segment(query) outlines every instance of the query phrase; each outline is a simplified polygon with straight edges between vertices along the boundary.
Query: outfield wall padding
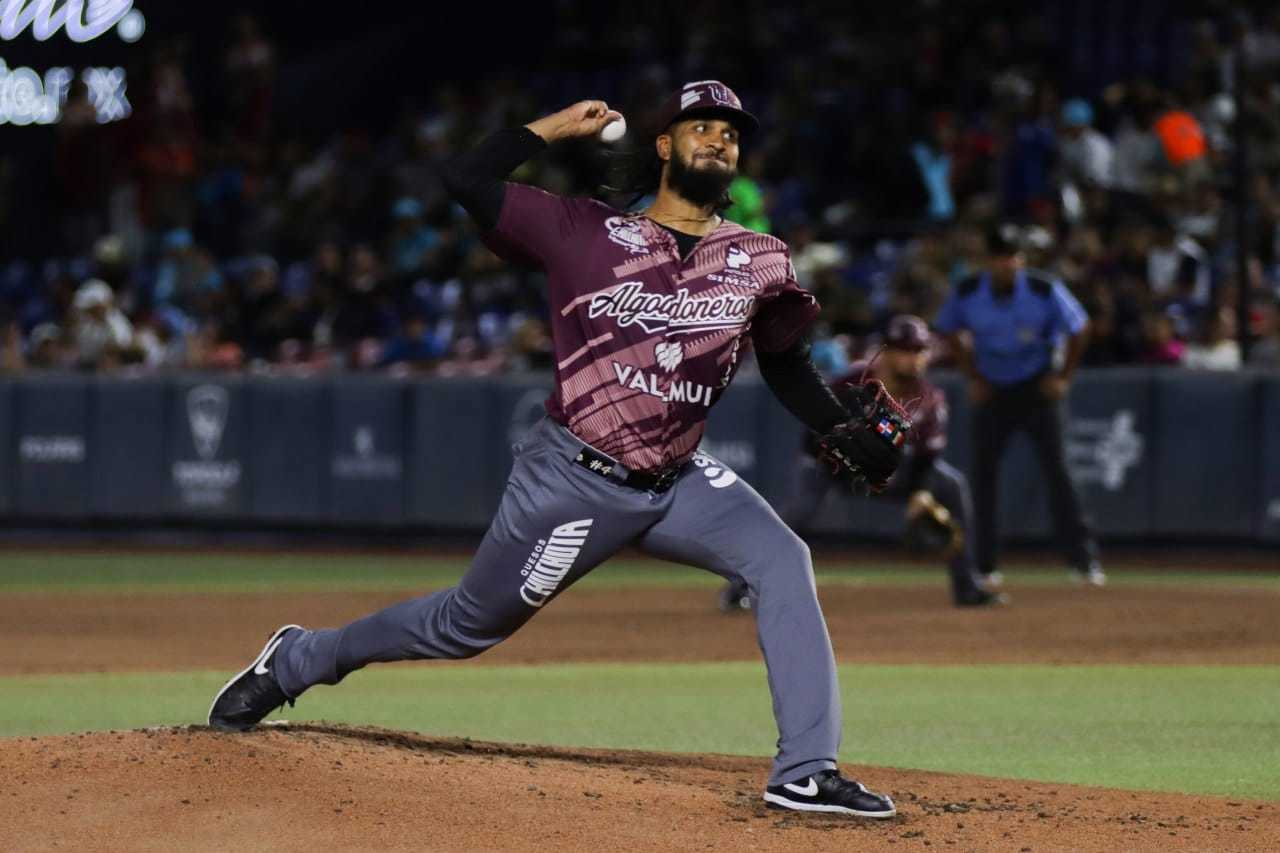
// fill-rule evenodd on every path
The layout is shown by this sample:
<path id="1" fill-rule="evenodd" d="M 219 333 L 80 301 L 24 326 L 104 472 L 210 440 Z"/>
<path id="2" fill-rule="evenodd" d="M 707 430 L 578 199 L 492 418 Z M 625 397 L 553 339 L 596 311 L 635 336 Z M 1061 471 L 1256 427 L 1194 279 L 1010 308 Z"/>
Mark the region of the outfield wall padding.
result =
<path id="1" fill-rule="evenodd" d="M 1261 447 L 1257 459 L 1260 472 L 1259 493 L 1255 504 L 1255 526 L 1261 538 L 1272 543 L 1280 543 L 1280 375 L 1273 375 L 1262 380 L 1258 385 L 1259 431 Z"/>
<path id="2" fill-rule="evenodd" d="M 0 510 L 13 524 L 28 521 L 164 520 L 198 526 L 202 522 L 464 530 L 483 531 L 495 510 L 511 466 L 511 447 L 540 417 L 553 380 L 545 373 L 495 378 L 399 378 L 350 374 L 316 378 L 197 375 L 127 378 L 31 373 L 0 380 Z M 1227 374 L 1153 369 L 1083 371 L 1069 396 L 1066 424 L 1068 461 L 1096 527 L 1103 536 L 1280 542 L 1280 375 L 1248 372 Z M 790 496 L 804 430 L 755 376 L 742 376 L 712 410 L 703 449 L 733 468 L 777 506 Z M 1051 531 L 1044 484 L 1029 443 L 1019 436 L 1005 453 L 1000 478 L 1001 535 L 1043 541 Z M 816 515 L 814 530 L 856 539 L 894 537 L 901 529 L 900 506 L 834 493 Z M 968 470 L 970 408 L 961 377 L 945 372 L 935 375 L 952 405 L 947 460 Z"/>
<path id="3" fill-rule="evenodd" d="M 115 518 L 154 518 L 164 513 L 167 482 L 165 455 L 156 451 L 164 446 L 166 421 L 166 387 L 163 380 L 103 378 L 88 384 L 90 405 L 89 444 L 89 512 L 96 516 Z"/>
<path id="4" fill-rule="evenodd" d="M 13 473 L 14 437 L 12 420 L 13 406 L 13 385 L 8 381 L 0 378 L 0 515 L 6 515 L 12 511 L 14 477 Z"/>
<path id="5" fill-rule="evenodd" d="M 247 386 L 247 403 L 251 439 L 248 446 L 249 480 L 249 513 L 256 520 L 292 523 L 327 521 L 330 488 L 328 451 L 331 431 L 330 384 L 300 378 L 273 378 L 254 381 Z"/>
<path id="6" fill-rule="evenodd" d="M 1164 373 L 1154 376 L 1154 393 L 1158 428 L 1153 435 L 1156 465 L 1152 475 L 1154 533 L 1161 535 L 1247 537 L 1257 534 L 1255 507 L 1264 471 L 1258 463 L 1262 455 L 1256 399 L 1261 382 L 1256 376 L 1216 373 Z"/>
<path id="7" fill-rule="evenodd" d="M 378 378 L 362 379 L 345 376 L 332 381 L 328 419 L 331 429 L 329 440 L 329 470 L 330 496 L 328 515 L 330 521 L 390 525 L 403 523 L 406 513 L 405 453 L 408 428 L 405 384 L 401 380 Z"/>
<path id="8" fill-rule="evenodd" d="M 429 379 L 413 383 L 410 393 L 410 443 L 408 471 L 408 520 L 416 525 L 485 530 L 495 509 L 511 456 L 507 437 L 509 425 L 500 418 L 503 383 L 499 380 L 463 379 Z"/>
<path id="9" fill-rule="evenodd" d="M 90 516 L 89 416 L 90 382 L 81 377 L 57 376 L 39 382 L 17 381 L 11 400 L 14 437 L 12 462 L 15 512 L 24 515 L 75 518 Z"/>

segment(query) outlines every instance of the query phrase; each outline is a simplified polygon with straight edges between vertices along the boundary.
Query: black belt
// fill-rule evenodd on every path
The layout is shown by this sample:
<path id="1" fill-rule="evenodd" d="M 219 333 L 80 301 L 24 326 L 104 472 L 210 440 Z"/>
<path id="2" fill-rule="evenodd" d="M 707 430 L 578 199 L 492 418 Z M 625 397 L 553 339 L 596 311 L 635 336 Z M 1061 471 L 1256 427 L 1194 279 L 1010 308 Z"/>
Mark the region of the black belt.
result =
<path id="1" fill-rule="evenodd" d="M 574 463 L 604 478 L 613 480 L 631 488 L 659 493 L 663 493 L 671 488 L 676 482 L 688 463 L 654 472 L 642 472 L 622 468 L 614 459 L 585 445 L 574 458 Z M 621 475 L 624 469 L 625 477 Z"/>

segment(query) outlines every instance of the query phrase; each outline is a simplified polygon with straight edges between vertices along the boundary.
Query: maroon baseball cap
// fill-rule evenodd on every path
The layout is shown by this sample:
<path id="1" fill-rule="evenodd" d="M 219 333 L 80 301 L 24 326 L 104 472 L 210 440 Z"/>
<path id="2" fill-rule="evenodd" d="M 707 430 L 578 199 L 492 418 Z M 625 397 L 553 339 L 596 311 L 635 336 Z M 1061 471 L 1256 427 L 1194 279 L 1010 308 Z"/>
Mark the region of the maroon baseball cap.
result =
<path id="1" fill-rule="evenodd" d="M 894 316 L 889 320 L 884 337 L 885 344 L 890 347 L 903 349 L 922 350 L 928 348 L 930 344 L 930 334 L 927 324 L 920 318 L 916 316 L 903 314 Z"/>
<path id="2" fill-rule="evenodd" d="M 740 99 L 727 85 L 715 80 L 704 80 L 687 83 L 664 103 L 658 114 L 658 132 L 662 133 L 674 123 L 694 113 L 721 114 L 743 134 L 754 132 L 759 126 L 759 121 L 751 114 L 743 109 Z"/>

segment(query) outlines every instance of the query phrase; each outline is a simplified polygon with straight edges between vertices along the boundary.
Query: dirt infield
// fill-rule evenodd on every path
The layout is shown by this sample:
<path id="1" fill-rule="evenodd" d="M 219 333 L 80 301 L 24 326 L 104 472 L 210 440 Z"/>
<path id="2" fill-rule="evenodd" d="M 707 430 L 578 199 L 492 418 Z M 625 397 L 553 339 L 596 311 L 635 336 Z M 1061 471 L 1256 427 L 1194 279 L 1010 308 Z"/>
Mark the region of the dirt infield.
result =
<path id="1" fill-rule="evenodd" d="M 1250 589 L 1119 587 L 1104 589 L 1061 587 L 1015 589 L 1015 607 L 979 612 L 951 608 L 941 588 L 820 586 L 822 602 L 839 660 L 851 663 L 973 663 L 984 662 L 1248 664 L 1280 664 L 1280 594 Z M 341 593 L 197 595 L 150 594 L 131 596 L 17 593 L 9 596 L 0 628 L 0 674 L 137 670 L 238 669 L 269 632 L 286 620 L 313 627 L 340 624 L 406 597 L 399 593 Z M 723 617 L 714 610 L 714 590 L 630 588 L 570 590 L 506 643 L 466 665 L 569 661 L 620 661 L 759 660 L 759 652 L 750 616 Z"/>
<path id="2" fill-rule="evenodd" d="M 438 851 L 734 850 L 1243 851 L 1280 849 L 1280 803 L 1089 788 L 879 768 L 846 768 L 872 787 L 894 794 L 900 818 L 877 823 L 768 811 L 758 799 L 768 762 L 751 758 L 581 750 L 489 744 L 342 727 L 274 726 L 246 735 L 224 735 L 196 728 L 0 740 L 0 850 L 425 850 Z M 977 612 L 952 609 L 941 588 L 828 586 L 819 588 L 838 655 L 843 662 L 1003 662 L 1280 663 L 1279 596 L 1274 591 L 1207 588 L 1015 588 L 1015 607 Z M 334 625 L 405 597 L 401 593 L 337 593 L 142 595 L 20 593 L 7 596 L 0 626 L 0 674 L 239 668 L 271 629 L 286 619 L 310 625 Z M 503 646 L 466 665 L 556 661 L 759 660 L 752 619 L 715 613 L 713 589 L 574 589 Z"/>
<path id="3" fill-rule="evenodd" d="M 848 768 L 873 787 L 892 792 L 901 814 L 892 821 L 873 822 L 769 811 L 759 799 L 758 787 L 768 768 L 764 759 L 545 748 L 434 739 L 369 729 L 275 726 L 246 735 L 225 735 L 198 728 L 13 740 L 0 749 L 0 775 L 7 789 L 0 797 L 0 850 L 259 850 L 572 851 L 797 850 L 1118 851 L 1280 850 L 1280 804 L 1134 792 L 871 768 Z"/>

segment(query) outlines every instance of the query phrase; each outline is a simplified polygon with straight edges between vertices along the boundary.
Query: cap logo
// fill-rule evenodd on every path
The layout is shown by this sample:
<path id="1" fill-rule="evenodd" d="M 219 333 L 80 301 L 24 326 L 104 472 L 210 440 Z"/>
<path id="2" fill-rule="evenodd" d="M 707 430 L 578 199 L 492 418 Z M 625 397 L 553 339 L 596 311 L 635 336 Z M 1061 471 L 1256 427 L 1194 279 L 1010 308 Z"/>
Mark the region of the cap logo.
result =
<path id="1" fill-rule="evenodd" d="M 740 106 L 738 99 L 729 89 L 721 84 L 715 83 L 708 87 L 711 97 L 718 103 L 736 108 Z"/>
<path id="2" fill-rule="evenodd" d="M 735 109 L 741 109 L 741 102 L 729 88 L 719 81 L 711 80 L 705 80 L 685 84 L 681 96 L 681 110 L 687 109 L 709 97 L 712 102 Z"/>

